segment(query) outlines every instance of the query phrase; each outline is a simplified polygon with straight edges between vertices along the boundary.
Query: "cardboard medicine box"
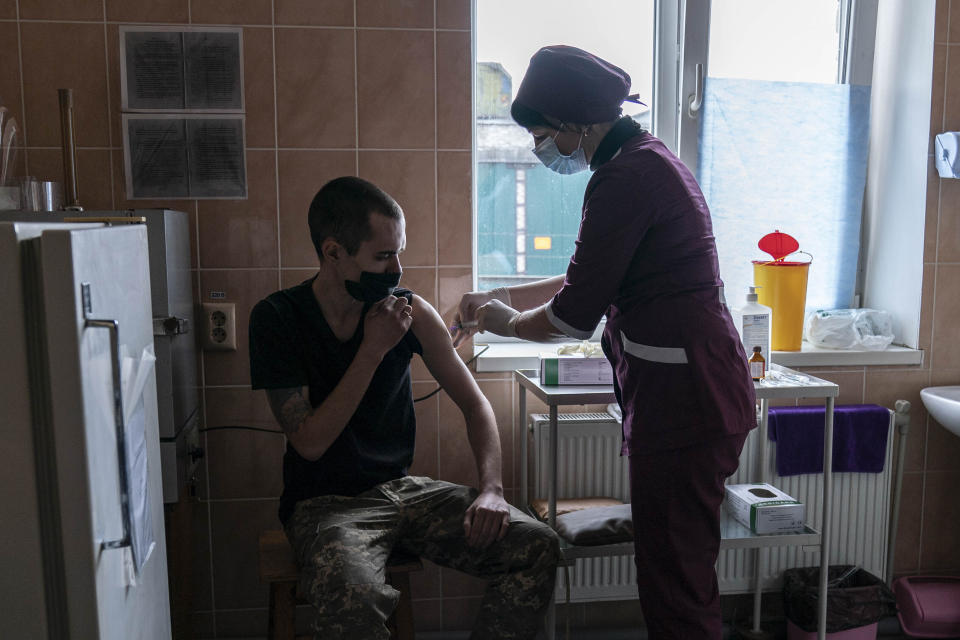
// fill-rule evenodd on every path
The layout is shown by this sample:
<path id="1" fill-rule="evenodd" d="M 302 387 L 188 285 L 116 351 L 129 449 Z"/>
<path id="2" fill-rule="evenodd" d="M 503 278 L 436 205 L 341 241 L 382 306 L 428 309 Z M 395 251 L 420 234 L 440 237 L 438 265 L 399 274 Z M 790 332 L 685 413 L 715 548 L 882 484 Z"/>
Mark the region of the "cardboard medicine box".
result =
<path id="1" fill-rule="evenodd" d="M 804 505 L 790 496 L 771 485 L 764 483 L 728 485 L 725 488 L 725 508 L 736 520 L 748 527 L 757 534 L 788 533 L 802 532 L 804 528 Z"/>
<path id="2" fill-rule="evenodd" d="M 545 385 L 613 385 L 613 370 L 608 360 L 601 354 L 594 356 L 585 356 L 581 353 L 565 355 L 542 354 L 540 358 L 540 384 Z"/>

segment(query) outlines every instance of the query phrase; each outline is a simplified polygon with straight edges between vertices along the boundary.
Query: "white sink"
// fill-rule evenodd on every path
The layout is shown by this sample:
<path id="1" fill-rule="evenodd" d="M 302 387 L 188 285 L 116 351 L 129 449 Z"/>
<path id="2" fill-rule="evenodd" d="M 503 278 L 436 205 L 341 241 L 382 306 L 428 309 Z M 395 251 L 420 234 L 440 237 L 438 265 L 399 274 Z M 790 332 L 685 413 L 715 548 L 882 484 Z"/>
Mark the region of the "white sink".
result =
<path id="1" fill-rule="evenodd" d="M 940 386 L 921 389 L 921 400 L 930 414 L 937 422 L 956 435 L 960 437 L 960 386 Z"/>

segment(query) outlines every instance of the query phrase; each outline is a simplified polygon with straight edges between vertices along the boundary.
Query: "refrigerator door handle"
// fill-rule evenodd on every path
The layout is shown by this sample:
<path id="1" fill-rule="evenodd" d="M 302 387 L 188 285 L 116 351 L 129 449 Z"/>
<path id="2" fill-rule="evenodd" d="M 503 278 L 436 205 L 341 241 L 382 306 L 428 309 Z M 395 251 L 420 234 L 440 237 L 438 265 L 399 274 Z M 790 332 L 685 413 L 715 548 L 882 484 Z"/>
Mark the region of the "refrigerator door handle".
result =
<path id="1" fill-rule="evenodd" d="M 127 466 L 127 460 L 122 400 L 121 371 L 119 348 L 119 330 L 117 321 L 108 319 L 96 319 L 85 317 L 85 328 L 106 328 L 110 332 L 113 379 L 114 406 L 121 507 L 123 523 L 123 535 L 121 539 L 101 541 L 101 549 L 116 549 L 131 546 L 131 518 Z M 85 283 L 81 285 L 88 290 L 83 292 L 85 300 L 89 300 L 89 285 Z M 89 310 L 85 303 L 85 315 Z"/>

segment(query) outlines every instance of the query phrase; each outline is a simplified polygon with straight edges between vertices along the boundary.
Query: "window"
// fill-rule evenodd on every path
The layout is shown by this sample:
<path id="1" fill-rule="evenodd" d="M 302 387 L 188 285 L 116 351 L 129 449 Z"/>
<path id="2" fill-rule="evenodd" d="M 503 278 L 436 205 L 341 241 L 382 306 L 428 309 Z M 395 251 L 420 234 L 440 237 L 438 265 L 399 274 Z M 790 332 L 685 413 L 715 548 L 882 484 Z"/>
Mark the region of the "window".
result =
<path id="1" fill-rule="evenodd" d="M 582 196 L 590 176 L 588 172 L 563 177 L 543 167 L 532 152 L 532 137 L 509 117 L 510 105 L 531 57 L 540 47 L 555 44 L 568 44 L 588 50 L 625 68 L 632 76 L 633 88 L 648 105 L 653 92 L 654 48 L 654 0 L 595 0 L 588 4 L 567 0 L 479 0 L 476 4 L 476 77 L 477 285 L 479 289 L 523 283 L 561 274 L 566 270 L 579 227 Z M 625 111 L 649 129 L 651 112 L 648 108 L 626 102 Z"/>
<path id="2" fill-rule="evenodd" d="M 864 68 L 852 69 L 851 4 L 834 0 L 712 0 L 707 28 L 709 49 L 703 65 L 705 78 L 702 105 L 695 121 L 682 119 L 680 141 L 689 166 L 696 166 L 697 177 L 711 210 L 724 282 L 731 305 L 740 306 L 753 279 L 752 259 L 770 259 L 756 247 L 761 236 L 778 229 L 797 238 L 801 249 L 812 256 L 807 293 L 808 309 L 855 306 L 864 189 L 866 180 L 870 105 L 870 76 Z M 872 59 L 872 38 L 868 38 L 867 60 Z M 688 21 L 705 17 L 688 14 Z"/>
<path id="3" fill-rule="evenodd" d="M 633 78 L 633 88 L 651 108 L 624 106 L 625 111 L 667 143 L 696 172 L 712 212 L 724 280 L 731 305 L 738 305 L 752 279 L 751 259 L 763 258 L 756 245 L 761 236 L 776 229 L 793 235 L 814 259 L 808 290 L 808 308 L 851 306 L 855 291 L 869 123 L 869 91 L 875 22 L 864 2 L 845 0 L 649 0 L 582 2 L 479 0 L 476 4 L 477 288 L 484 289 L 562 274 L 572 252 L 588 173 L 560 177 L 541 166 L 531 152 L 531 136 L 511 121 L 508 108 L 531 55 L 541 46 L 560 43 L 582 47 L 624 68 Z"/>

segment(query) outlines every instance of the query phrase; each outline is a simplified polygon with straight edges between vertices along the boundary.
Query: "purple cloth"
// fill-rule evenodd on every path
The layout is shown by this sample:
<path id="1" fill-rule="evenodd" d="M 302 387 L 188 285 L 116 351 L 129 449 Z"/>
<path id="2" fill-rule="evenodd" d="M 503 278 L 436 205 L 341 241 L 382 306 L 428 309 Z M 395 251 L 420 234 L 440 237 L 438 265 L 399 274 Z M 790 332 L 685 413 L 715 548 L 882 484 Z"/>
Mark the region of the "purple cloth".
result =
<path id="1" fill-rule="evenodd" d="M 835 407 L 834 416 L 833 472 L 858 472 L 879 473 L 883 470 L 886 452 L 889 422 L 889 410 L 879 405 L 849 405 Z M 777 475 L 784 476 L 823 472 L 824 427 L 825 407 L 804 406 L 799 407 L 773 407 L 769 409 L 768 435 L 770 440 L 777 442 Z"/>
<path id="2" fill-rule="evenodd" d="M 518 89 L 515 101 L 544 115 L 552 116 L 565 123 L 588 124 L 613 121 L 619 117 L 622 103 L 627 99 L 632 79 L 624 70 L 586 51 L 571 46 L 555 45 L 541 48 L 534 54 Z"/>

